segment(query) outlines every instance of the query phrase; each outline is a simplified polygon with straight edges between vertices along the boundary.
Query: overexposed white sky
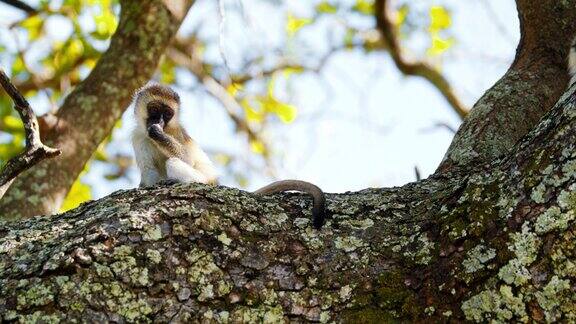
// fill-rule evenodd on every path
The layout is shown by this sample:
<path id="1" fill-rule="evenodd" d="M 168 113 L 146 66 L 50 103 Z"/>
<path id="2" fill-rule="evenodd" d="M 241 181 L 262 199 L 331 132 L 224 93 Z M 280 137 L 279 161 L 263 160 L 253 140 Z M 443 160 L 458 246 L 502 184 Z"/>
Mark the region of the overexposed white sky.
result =
<path id="1" fill-rule="evenodd" d="M 386 52 L 366 54 L 357 50 L 340 52 L 332 57 L 319 75 L 307 73 L 291 77 L 288 82 L 279 79 L 278 95 L 298 108 L 298 117 L 292 124 L 274 123 L 265 135 L 270 139 L 278 178 L 296 178 L 313 182 L 328 192 L 354 191 L 368 187 L 383 187 L 398 186 L 415 180 L 414 167 L 418 167 L 424 177 L 433 172 L 449 145 L 453 134 L 436 124 L 443 123 L 456 128 L 459 124 L 458 118 L 435 88 L 422 78 L 401 76 Z M 411 1 L 410 6 L 426 8 L 433 4 L 444 5 L 452 12 L 453 26 L 449 31 L 457 43 L 443 58 L 442 70 L 466 104 L 470 106 L 505 72 L 513 59 L 519 35 L 517 12 L 513 0 L 444 0 L 428 2 Z M 233 70 L 240 63 L 237 58 L 249 47 L 255 54 L 264 53 L 283 44 L 284 28 L 287 10 L 299 16 L 309 15 L 313 6 L 306 2 L 286 1 L 281 11 L 267 0 L 241 0 L 245 17 L 233 14 L 240 0 L 223 0 L 227 13 L 221 45 L 206 49 L 209 59 L 221 61 L 221 50 Z M 246 140 L 237 134 L 221 106 L 197 88 L 194 80 L 185 73 L 180 73 L 177 78 L 187 86 L 179 89 L 184 109 L 182 120 L 191 136 L 210 152 L 219 151 L 235 153 L 255 167 L 245 173 L 249 176 L 249 189 L 255 189 L 273 180 L 263 172 L 263 162 L 247 149 Z M 330 45 L 326 40 L 331 34 L 339 35 L 338 20 L 322 18 L 317 24 L 303 28 L 296 40 L 290 41 L 288 51 L 298 57 L 310 52 L 310 61 Z M 198 0 L 182 27 L 182 32 L 194 28 L 202 21 L 202 34 L 218 37 L 219 21 L 217 1 Z M 130 170 L 130 180 L 102 181 L 104 166 L 95 162 L 83 180 L 93 185 L 94 199 L 114 191 L 137 186 L 139 181 L 138 171 Z M 129 131 L 133 126 L 130 109 L 125 115 L 122 128 L 116 131 L 110 150 L 130 151 Z M 18 12 L 0 4 L 0 38 L 13 37 L 4 27 L 19 16 Z M 407 45 L 418 53 L 427 40 L 424 34 L 411 38 Z M 47 103 L 39 99 L 32 102 L 39 113 L 46 110 Z M 220 184 L 238 186 L 233 178 L 223 176 Z M 55 37 L 69 33 L 63 27 L 55 29 Z M 1 57 L 0 66 L 5 68 L 10 62 Z M 358 26 L 367 21 L 359 16 Z M 53 20 L 54 27 L 64 25 Z"/>

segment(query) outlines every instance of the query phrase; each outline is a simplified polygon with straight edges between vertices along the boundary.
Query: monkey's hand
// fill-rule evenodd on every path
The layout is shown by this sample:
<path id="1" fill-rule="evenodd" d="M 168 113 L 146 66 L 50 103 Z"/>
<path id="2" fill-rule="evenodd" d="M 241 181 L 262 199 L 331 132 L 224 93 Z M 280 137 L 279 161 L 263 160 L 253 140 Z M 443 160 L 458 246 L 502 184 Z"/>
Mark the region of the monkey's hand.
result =
<path id="1" fill-rule="evenodd" d="M 148 136 L 153 139 L 156 140 L 160 140 L 164 138 L 166 136 L 162 128 L 159 124 L 152 124 L 152 125 L 148 127 Z"/>
<path id="2" fill-rule="evenodd" d="M 159 124 L 153 124 L 148 127 L 148 136 L 153 142 L 158 149 L 168 158 L 174 157 L 183 159 L 184 157 L 182 145 L 175 139 L 163 130 L 162 126 Z"/>

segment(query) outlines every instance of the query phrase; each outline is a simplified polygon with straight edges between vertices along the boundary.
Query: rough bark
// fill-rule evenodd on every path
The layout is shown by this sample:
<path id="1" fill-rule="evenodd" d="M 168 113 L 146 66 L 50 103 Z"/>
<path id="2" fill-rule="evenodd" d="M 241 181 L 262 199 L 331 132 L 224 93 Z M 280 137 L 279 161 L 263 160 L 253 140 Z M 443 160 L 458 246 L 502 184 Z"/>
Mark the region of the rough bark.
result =
<path id="1" fill-rule="evenodd" d="M 42 139 L 47 145 L 61 149 L 62 153 L 59 157 L 39 163 L 16 179 L 0 202 L 0 215 L 7 219 L 54 213 L 59 209 L 63 200 L 74 182 L 97 147 L 110 133 L 113 127 L 130 103 L 135 90 L 142 86 L 150 79 L 156 68 L 161 55 L 175 34 L 191 4 L 191 0 L 152 0 L 138 2 L 120 1 L 122 9 L 118 28 L 111 41 L 110 47 L 87 78 L 68 96 L 56 115 L 43 121 L 52 128 L 42 129 Z"/>
<path id="2" fill-rule="evenodd" d="M 563 92 L 568 82 L 567 65 L 568 50 L 576 33 L 576 0 L 544 0 L 540 1 L 526 0 L 516 0 L 520 20 L 521 38 L 514 63 L 502 78 L 476 103 L 465 121 L 456 134 L 438 170 L 443 171 L 469 165 L 488 163 L 507 154 L 521 138 L 527 134 L 554 104 Z"/>
<path id="3" fill-rule="evenodd" d="M 328 195 L 328 210 L 331 218 L 320 232 L 310 228 L 309 215 L 310 201 L 304 196 L 258 197 L 241 190 L 200 185 L 182 185 L 121 191 L 53 218 L 36 217 L 16 223 L 0 224 L 0 312 L 5 320 L 55 320 L 187 322 L 192 320 L 225 322 L 334 321 L 340 322 L 429 321 L 576 321 L 576 95 L 574 86 L 528 136 L 504 159 L 461 173 L 450 172 L 394 189 L 368 189 L 357 192 Z"/>

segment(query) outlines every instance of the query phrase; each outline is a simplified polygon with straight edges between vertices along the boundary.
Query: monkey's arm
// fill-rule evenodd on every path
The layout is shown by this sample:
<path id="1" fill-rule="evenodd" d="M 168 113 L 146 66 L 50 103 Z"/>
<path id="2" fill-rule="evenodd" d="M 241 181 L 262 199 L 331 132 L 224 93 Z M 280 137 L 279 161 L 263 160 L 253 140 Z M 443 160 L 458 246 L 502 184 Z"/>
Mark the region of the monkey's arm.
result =
<path id="1" fill-rule="evenodd" d="M 173 137 L 163 131 L 159 124 L 154 124 L 149 127 L 148 131 L 148 135 L 159 150 L 168 158 L 166 162 L 166 175 L 169 180 L 176 180 L 180 182 L 192 182 L 209 183 L 213 181 L 210 174 L 205 174 L 202 169 L 196 168 L 196 162 L 194 152 L 193 142 L 182 144 Z"/>
<path id="2" fill-rule="evenodd" d="M 274 182 L 255 191 L 256 192 L 253 193 L 267 195 L 287 191 L 299 191 L 304 192 L 312 196 L 313 200 L 312 216 L 313 218 L 313 225 L 316 229 L 320 229 L 324 223 L 325 215 L 325 201 L 326 201 L 324 192 L 317 186 L 309 182 L 297 180 L 283 180 Z"/>
<path id="3" fill-rule="evenodd" d="M 180 159 L 184 162 L 189 162 L 187 156 L 185 156 L 185 151 L 183 146 L 174 138 L 162 130 L 161 126 L 157 124 L 152 124 L 148 129 L 148 136 L 152 141 L 157 148 L 168 158 L 176 158 Z"/>

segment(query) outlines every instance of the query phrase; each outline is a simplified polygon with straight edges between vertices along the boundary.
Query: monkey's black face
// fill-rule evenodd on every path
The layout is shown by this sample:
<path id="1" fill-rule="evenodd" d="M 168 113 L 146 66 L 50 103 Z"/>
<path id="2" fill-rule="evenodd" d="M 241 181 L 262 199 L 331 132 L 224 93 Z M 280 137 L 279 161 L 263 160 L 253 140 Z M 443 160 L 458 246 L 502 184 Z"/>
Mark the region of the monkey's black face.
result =
<path id="1" fill-rule="evenodd" d="M 148 116 L 146 121 L 146 125 L 148 128 L 153 125 L 157 124 L 163 129 L 174 116 L 174 110 L 163 102 L 157 101 L 150 101 L 147 106 L 147 110 Z"/>

